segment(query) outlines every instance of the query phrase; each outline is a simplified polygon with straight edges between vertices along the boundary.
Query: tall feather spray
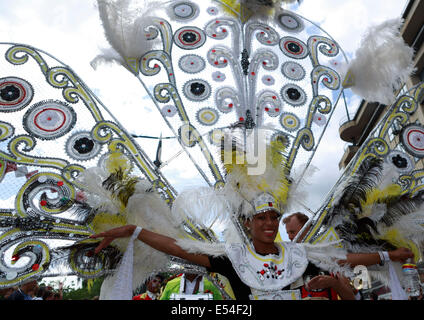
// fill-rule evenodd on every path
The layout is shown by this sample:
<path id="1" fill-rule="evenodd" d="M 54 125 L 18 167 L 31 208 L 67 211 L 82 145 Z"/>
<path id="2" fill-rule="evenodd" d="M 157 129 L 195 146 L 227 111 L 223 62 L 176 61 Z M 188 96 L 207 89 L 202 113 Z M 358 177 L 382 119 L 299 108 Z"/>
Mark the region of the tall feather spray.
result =
<path id="1" fill-rule="evenodd" d="M 99 0 L 97 1 L 100 18 L 104 29 L 106 39 L 112 47 L 105 50 L 90 63 L 95 69 L 100 63 L 111 62 L 117 62 L 127 68 L 132 72 L 136 72 L 134 69 L 138 61 L 144 54 L 152 49 L 156 42 L 155 40 L 150 40 L 146 35 L 146 28 L 152 24 L 152 15 L 155 8 L 160 8 L 161 4 L 160 1 L 138 1 L 136 7 L 134 1 L 128 0 Z"/>
<path id="2" fill-rule="evenodd" d="M 300 2 L 299 0 L 219 0 L 221 6 L 226 13 L 234 16 L 238 18 L 243 22 L 253 19 L 267 20 L 273 17 L 276 11 L 285 3 L 289 3 Z"/>
<path id="3" fill-rule="evenodd" d="M 271 194 L 276 199 L 281 211 L 287 203 L 287 198 L 290 185 L 286 163 L 286 142 L 284 136 L 278 136 L 269 141 L 270 137 L 263 137 L 266 141 L 255 141 L 257 143 L 266 145 L 266 154 L 265 173 L 258 175 L 249 174 L 249 164 L 245 152 L 246 146 L 242 143 L 243 139 L 232 133 L 224 139 L 232 139 L 234 142 L 232 150 L 225 150 L 225 145 L 221 150 L 221 157 L 226 173 L 226 184 L 222 192 L 226 194 L 233 194 L 226 197 L 232 201 L 231 206 L 235 209 L 239 209 L 241 204 L 247 202 L 251 203 L 261 192 L 266 192 Z M 247 217 L 251 216 L 251 209 L 248 205 L 243 207 L 244 209 L 241 214 Z M 232 161 L 226 163 L 228 158 Z"/>
<path id="4" fill-rule="evenodd" d="M 379 102 L 385 104 L 393 103 L 395 98 L 395 92 L 407 80 L 414 71 L 413 61 L 414 53 L 413 49 L 406 44 L 400 33 L 400 29 L 403 23 L 403 19 L 397 18 L 369 28 L 362 39 L 360 46 L 356 51 L 355 58 L 347 65 L 342 66 L 339 70 L 345 78 L 345 87 L 351 86 L 352 91 L 360 96 L 364 99 L 371 102 Z"/>

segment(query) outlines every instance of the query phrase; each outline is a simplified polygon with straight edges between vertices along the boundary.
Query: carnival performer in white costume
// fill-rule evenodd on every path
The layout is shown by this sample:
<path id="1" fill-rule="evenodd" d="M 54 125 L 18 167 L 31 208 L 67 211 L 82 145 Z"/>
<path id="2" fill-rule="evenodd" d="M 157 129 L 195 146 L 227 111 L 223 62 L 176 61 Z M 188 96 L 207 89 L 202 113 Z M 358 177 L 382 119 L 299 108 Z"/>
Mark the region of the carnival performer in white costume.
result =
<path id="1" fill-rule="evenodd" d="M 265 211 L 256 212 L 251 220 L 247 220 L 246 224 L 251 231 L 252 245 L 234 244 L 227 246 L 224 255 L 219 257 L 190 253 L 179 246 L 176 240 L 142 228 L 136 239 L 142 241 L 156 249 L 206 267 L 208 271 L 220 273 L 229 279 L 237 300 L 258 299 L 276 299 L 293 300 L 300 299 L 299 293 L 295 290 L 283 290 L 301 277 L 308 264 L 308 251 L 310 255 L 314 250 L 303 245 L 280 242 L 274 243 L 277 235 L 281 214 L 273 208 L 267 207 Z M 128 225 L 92 236 L 94 238 L 103 237 L 103 240 L 96 250 L 96 254 L 117 238 L 129 237 L 139 228 L 134 225 Z M 338 258 L 343 258 L 342 252 Z"/>
<path id="2" fill-rule="evenodd" d="M 233 211 L 230 218 L 234 224 L 229 223 L 227 227 L 228 236 L 225 242 L 199 245 L 199 241 L 179 240 L 131 224 L 94 235 L 90 238 L 104 238 L 95 250 L 96 254 L 108 246 L 114 239 L 132 236 L 157 250 L 207 268 L 211 272 L 216 272 L 228 278 L 237 300 L 256 299 L 279 299 L 290 300 L 301 299 L 299 290 L 290 290 L 290 284 L 301 278 L 309 262 L 330 271 L 342 271 L 337 261 L 347 258 L 344 250 L 334 247 L 334 243 L 323 245 L 316 245 L 280 242 L 276 242 L 282 213 L 287 197 L 289 182 L 285 174 L 283 153 L 284 147 L 284 139 L 280 137 L 268 143 L 266 158 L 266 169 L 263 175 L 249 175 L 246 163 L 235 164 L 236 150 L 232 149 L 222 152 L 223 160 L 229 153 L 229 158 L 233 157 L 234 162 L 224 163 L 227 173 L 227 184 L 222 190 L 210 190 L 211 193 L 222 195 L 222 199 Z M 187 202 L 184 208 L 189 211 L 194 208 Z M 347 297 L 352 292 L 344 292 Z M 206 204 L 203 210 L 209 210 Z M 211 199 L 209 206 L 214 206 Z M 191 203 L 197 200 L 192 198 Z"/>
<path id="3" fill-rule="evenodd" d="M 206 275 L 209 270 L 226 276 L 230 282 L 236 299 L 301 299 L 298 286 L 310 263 L 321 270 L 352 276 L 351 265 L 364 264 L 364 257 L 374 257 L 370 265 L 394 259 L 386 252 L 408 246 L 419 259 L 423 240 L 424 200 L 420 185 L 413 191 L 414 181 L 406 191 L 391 179 L 382 179 L 382 164 L 372 159 L 382 157 L 383 140 L 376 143 L 346 171 L 309 225 L 310 229 L 303 243 L 286 243 L 279 240 L 278 229 L 280 220 L 293 200 L 304 200 L 301 189 L 304 172 L 296 178 L 295 172 L 302 153 L 311 160 L 324 132 L 335 106 L 330 97 L 341 97 L 342 89 L 350 87 L 368 100 L 387 103 L 394 88 L 410 74 L 413 50 L 405 45 L 399 34 L 400 20 L 391 21 L 371 31 L 354 61 L 346 65 L 336 42 L 292 12 L 281 7 L 286 0 L 147 1 L 142 6 L 127 0 L 98 0 L 99 12 L 110 47 L 94 59 L 93 65 L 114 60 L 135 75 L 147 91 L 180 145 L 210 187 L 193 188 L 177 194 L 161 173 L 160 148 L 153 163 L 121 125 L 104 117 L 88 89 L 67 67 L 51 69 L 34 48 L 17 45 L 7 49 L 4 55 L 16 70 L 26 65 L 30 53 L 39 65 L 49 86 L 62 89 L 66 103 L 49 100 L 34 104 L 24 113 L 18 113 L 30 103 L 33 93 L 31 85 L 18 77 L 4 78 L 0 127 L 0 181 L 14 163 L 42 168 L 39 173 L 27 177 L 11 207 L 0 213 L 0 252 L 12 251 L 13 263 L 24 256 L 31 257 L 24 268 L 14 268 L 0 260 L 0 287 L 15 285 L 65 264 L 69 273 L 89 278 L 106 275 L 100 299 L 132 299 L 132 290 L 160 271 L 192 272 Z M 400 106 L 410 113 L 424 90 L 422 85 L 410 96 L 400 99 L 389 119 L 400 117 Z M 390 275 L 392 292 L 402 293 L 394 266 L 389 263 L 376 271 L 376 278 Z M 51 251 L 41 238 L 70 240 L 72 245 Z M 250 171 L 249 153 L 261 144 L 267 150 L 258 152 L 260 166 Z M 62 143 L 66 151 L 66 159 L 57 159 L 57 151 L 48 142 Z M 225 231 L 218 238 L 207 219 L 219 222 Z M 352 262 L 346 252 L 365 254 Z M 207 140 L 193 124 L 208 130 Z M 221 147 L 221 160 L 210 151 Z M 72 219 L 53 217 L 66 212 Z M 14 130 L 15 123 L 23 123 L 23 128 Z M 348 292 L 338 292 L 342 298 L 348 298 Z M 412 253 L 405 251 L 400 261 Z M 87 116 L 85 108 L 89 108 L 92 119 Z M 69 106 L 79 102 L 83 108 Z M 97 255 L 89 255 L 94 248 Z"/>

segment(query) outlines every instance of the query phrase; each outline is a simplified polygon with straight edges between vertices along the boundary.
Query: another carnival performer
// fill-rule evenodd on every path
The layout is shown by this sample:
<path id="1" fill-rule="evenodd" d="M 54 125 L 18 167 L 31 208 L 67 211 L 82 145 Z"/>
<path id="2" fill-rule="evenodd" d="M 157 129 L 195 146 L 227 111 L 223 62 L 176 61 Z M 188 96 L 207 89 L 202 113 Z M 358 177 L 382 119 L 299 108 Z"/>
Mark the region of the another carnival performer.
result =
<path id="1" fill-rule="evenodd" d="M 179 275 L 173 279 L 167 282 L 167 283 L 159 300 L 221 300 L 223 299 L 222 295 L 219 290 L 214 284 L 201 274 L 191 273 L 184 273 Z"/>
<path id="2" fill-rule="evenodd" d="M 163 277 L 162 276 L 158 274 L 148 281 L 147 284 L 146 292 L 140 294 L 133 297 L 132 300 L 158 300 L 160 297 L 161 286 L 163 281 Z"/>

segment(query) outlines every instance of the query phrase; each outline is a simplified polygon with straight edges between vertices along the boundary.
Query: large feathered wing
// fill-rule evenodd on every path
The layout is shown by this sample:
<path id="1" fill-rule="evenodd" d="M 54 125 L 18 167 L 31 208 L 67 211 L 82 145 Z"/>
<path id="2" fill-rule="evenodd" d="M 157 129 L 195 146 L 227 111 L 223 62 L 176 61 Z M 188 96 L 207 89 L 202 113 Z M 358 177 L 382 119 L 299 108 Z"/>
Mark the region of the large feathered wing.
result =
<path id="1" fill-rule="evenodd" d="M 31 278 L 74 275 L 84 278 L 93 278 L 114 273 L 128 244 L 128 239 L 116 241 L 99 255 L 91 254 L 99 241 L 87 238 L 92 234 L 128 224 L 135 224 L 174 238 L 214 239 L 214 234 L 198 220 L 188 214 L 171 212 L 171 205 L 178 194 L 141 148 L 94 94 L 70 68 L 48 54 L 32 47 L 11 44 L 0 46 L 5 60 L 1 63 L 5 76 L 0 79 L 0 200 L 0 249 L 2 253 L 0 273 L 0 288 L 17 285 Z M 136 258 L 135 263 L 134 290 L 155 271 L 176 269 L 181 271 L 181 263 L 172 262 L 167 256 L 138 241 L 135 245 Z"/>
<path id="2" fill-rule="evenodd" d="M 189 193 L 178 198 L 176 192 L 146 153 L 85 84 L 70 68 L 48 54 L 26 45 L 2 44 L 2 77 L 0 81 L 0 218 L 0 287 L 16 285 L 32 277 L 73 274 L 89 278 L 113 273 L 129 240 L 118 240 L 96 257 L 90 253 L 99 241 L 86 238 L 93 233 L 131 223 L 177 238 L 182 242 L 189 239 L 214 256 L 223 253 L 213 226 L 232 225 L 226 220 L 233 210 L 225 201 L 219 202 L 219 193 L 199 189 L 195 194 L 197 202 L 189 202 L 195 195 Z M 287 143 L 281 169 L 290 172 L 298 162 L 307 162 L 313 155 L 342 94 L 342 78 L 332 66 L 332 60 L 345 60 L 343 53 L 336 42 L 315 25 L 292 12 L 280 8 L 281 1 L 142 1 L 147 5 L 135 8 L 129 0 L 98 0 L 99 12 L 110 46 L 92 63 L 97 66 L 100 61 L 117 61 L 132 73 L 140 82 L 190 162 L 210 187 L 225 190 L 225 168 L 220 164 L 218 151 L 225 129 L 241 128 L 246 131 L 271 125 L 275 137 L 284 136 Z M 373 136 L 360 151 L 330 197 L 313 220 L 313 227 L 307 238 L 307 242 L 316 242 L 334 230 L 334 237 L 343 237 L 353 249 L 397 246 L 417 242 L 418 223 L 413 230 L 408 226 L 419 217 L 421 169 L 414 168 L 411 157 L 423 157 L 410 133 L 422 132 L 421 127 L 410 120 L 424 89 L 419 87 L 395 103 Z M 137 271 L 133 286 L 161 268 L 183 265 L 137 241 L 135 245 Z M 390 186 L 389 196 L 379 194 L 377 180 L 381 168 L 377 162 L 367 162 L 372 158 L 382 157 L 400 172 L 397 182 L 402 191 Z M 405 152 L 393 150 L 385 140 L 391 126 L 395 128 Z M 227 241 L 238 241 L 239 230 L 226 229 Z M 218 204 L 211 206 L 206 202 L 210 196 Z M 205 206 L 209 209 L 202 215 L 197 215 Z M 113 287 L 113 278 L 105 284 Z"/>
<path id="3" fill-rule="evenodd" d="M 320 211 L 311 220 L 309 232 L 303 241 L 312 243 L 316 243 L 331 239 L 342 239 L 345 247 L 349 252 L 366 252 L 387 251 L 402 247 L 410 248 L 415 256 L 415 261 L 422 260 L 424 228 L 424 201 L 420 177 L 423 171 L 419 165 L 421 156 L 417 149 L 422 132 L 422 127 L 414 120 L 417 116 L 419 105 L 419 100 L 424 90 L 424 85 L 420 84 L 412 89 L 406 95 L 400 95 L 395 103 L 391 106 L 352 160 L 326 200 Z M 394 143 L 390 143 L 393 139 L 393 133 L 398 136 Z"/>

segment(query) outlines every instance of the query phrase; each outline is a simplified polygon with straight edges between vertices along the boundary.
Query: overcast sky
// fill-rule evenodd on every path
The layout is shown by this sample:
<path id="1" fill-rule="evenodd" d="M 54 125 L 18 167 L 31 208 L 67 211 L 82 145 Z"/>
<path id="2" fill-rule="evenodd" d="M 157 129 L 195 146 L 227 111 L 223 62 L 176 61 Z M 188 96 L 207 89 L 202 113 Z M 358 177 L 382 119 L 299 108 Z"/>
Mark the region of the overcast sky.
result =
<path id="1" fill-rule="evenodd" d="M 103 67 L 94 72 L 89 63 L 99 53 L 99 49 L 107 46 L 94 0 L 0 0 L 0 41 L 28 44 L 50 53 L 71 67 L 101 98 L 111 111 L 119 117 L 119 106 L 112 95 L 113 91 L 127 90 L 127 94 L 144 102 L 142 112 L 154 110 L 144 98 L 145 94 L 139 85 L 128 91 L 128 84 L 134 82 L 134 78 L 124 68 Z M 295 5 L 292 9 L 312 21 L 318 24 L 334 38 L 348 55 L 352 56 L 360 41 L 362 35 L 368 26 L 380 23 L 388 19 L 400 16 L 408 0 L 304 0 L 298 9 Z M 312 164 L 321 170 L 312 177 L 308 205 L 315 211 L 339 176 L 338 163 L 343 154 L 345 143 L 338 138 L 339 120 L 343 115 L 343 108 L 339 107 Z M 122 123 L 131 132 L 150 135 L 169 134 L 163 127 L 134 128 L 128 123 Z M 186 185 L 191 178 L 190 174 L 175 170 L 164 173 L 170 176 L 171 183 Z M 357 96 L 350 100 L 352 109 L 356 108 L 360 100 Z M 151 122 L 163 123 L 157 113 L 157 118 L 152 118 Z M 147 151 L 152 153 L 154 148 Z"/>

